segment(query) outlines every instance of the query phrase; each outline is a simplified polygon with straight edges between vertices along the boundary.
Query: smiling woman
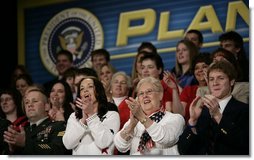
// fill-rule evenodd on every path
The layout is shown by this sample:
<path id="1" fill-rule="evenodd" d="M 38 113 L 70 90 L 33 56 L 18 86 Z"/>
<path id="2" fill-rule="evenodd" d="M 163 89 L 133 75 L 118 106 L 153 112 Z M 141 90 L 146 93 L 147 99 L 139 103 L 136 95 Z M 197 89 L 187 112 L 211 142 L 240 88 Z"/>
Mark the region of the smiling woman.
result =
<path id="1" fill-rule="evenodd" d="M 97 78 L 91 77 L 88 77 L 81 79 L 78 89 L 76 104 L 76 112 L 71 114 L 68 120 L 66 129 L 65 133 L 63 137 L 63 142 L 66 148 L 72 150 L 72 155 L 101 155 L 105 154 L 108 155 L 112 155 L 114 150 L 113 138 L 119 129 L 120 123 L 119 115 L 116 111 L 117 109 L 115 105 L 111 103 L 107 102 L 107 98 L 104 89 L 103 85 Z"/>
<path id="2" fill-rule="evenodd" d="M 161 103 L 163 96 L 163 88 L 159 79 L 151 77 L 144 78 L 138 83 L 137 88 L 138 98 L 134 99 L 130 97 L 126 102 L 127 103 L 131 113 L 130 118 L 124 125 L 122 129 L 115 135 L 114 142 L 117 148 L 121 152 L 126 152 L 130 149 L 130 154 L 139 154 L 146 155 L 144 154 L 163 155 L 179 155 L 176 144 L 181 133 L 182 133 L 184 125 L 184 120 L 182 116 L 178 114 L 174 114 L 170 112 L 164 110 Z"/>

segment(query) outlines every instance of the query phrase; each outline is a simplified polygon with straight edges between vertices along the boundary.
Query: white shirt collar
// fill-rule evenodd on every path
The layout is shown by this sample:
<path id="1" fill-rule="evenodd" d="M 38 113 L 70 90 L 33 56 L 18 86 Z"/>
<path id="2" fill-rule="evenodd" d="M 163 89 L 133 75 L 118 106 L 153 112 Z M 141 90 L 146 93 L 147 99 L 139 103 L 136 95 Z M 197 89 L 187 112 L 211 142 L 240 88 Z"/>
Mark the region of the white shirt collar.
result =
<path id="1" fill-rule="evenodd" d="M 229 101 L 232 97 L 232 95 L 231 95 L 226 98 L 222 100 L 219 100 L 220 112 L 221 113 L 223 113 L 224 110 Z"/>
<path id="2" fill-rule="evenodd" d="M 30 123 L 30 127 L 31 126 L 34 124 L 36 124 L 36 126 L 37 126 L 43 122 L 44 120 L 48 118 L 49 117 L 45 117 L 39 120 L 35 123 Z"/>
<path id="3" fill-rule="evenodd" d="M 127 98 L 127 96 L 123 96 L 125 97 L 112 97 L 114 102 L 116 104 L 117 108 L 123 100 Z"/>

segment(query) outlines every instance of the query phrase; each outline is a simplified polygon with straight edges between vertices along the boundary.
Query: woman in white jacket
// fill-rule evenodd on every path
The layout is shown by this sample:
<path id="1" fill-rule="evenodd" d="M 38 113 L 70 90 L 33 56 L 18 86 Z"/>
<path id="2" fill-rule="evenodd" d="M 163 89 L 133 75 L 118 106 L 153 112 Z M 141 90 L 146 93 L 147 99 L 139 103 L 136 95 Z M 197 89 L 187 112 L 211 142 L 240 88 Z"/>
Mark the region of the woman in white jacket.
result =
<path id="1" fill-rule="evenodd" d="M 118 131 L 120 126 L 120 120 L 119 115 L 117 111 L 117 107 L 113 104 L 107 102 L 107 98 L 102 84 L 99 80 L 93 77 L 88 77 L 81 80 L 78 89 L 76 104 L 77 111 L 74 113 L 72 113 L 68 120 L 66 129 L 65 133 L 63 137 L 63 143 L 67 149 L 72 149 L 72 155 L 101 155 L 105 154 L 108 155 L 112 155 L 114 151 L 114 146 L 113 139 L 115 135 Z"/>
<path id="2" fill-rule="evenodd" d="M 127 121 L 122 129 L 116 135 L 114 139 L 115 144 L 117 149 L 121 152 L 126 152 L 130 149 L 130 154 L 135 154 L 170 155 L 179 155 L 176 143 L 183 130 L 185 122 L 183 117 L 179 114 L 174 114 L 170 112 L 163 110 L 161 103 L 163 95 L 163 89 L 160 80 L 156 79 L 152 77 L 148 77 L 143 79 L 138 83 L 137 88 L 137 100 L 130 98 L 126 102 L 131 111 L 131 115 L 129 121 Z"/>

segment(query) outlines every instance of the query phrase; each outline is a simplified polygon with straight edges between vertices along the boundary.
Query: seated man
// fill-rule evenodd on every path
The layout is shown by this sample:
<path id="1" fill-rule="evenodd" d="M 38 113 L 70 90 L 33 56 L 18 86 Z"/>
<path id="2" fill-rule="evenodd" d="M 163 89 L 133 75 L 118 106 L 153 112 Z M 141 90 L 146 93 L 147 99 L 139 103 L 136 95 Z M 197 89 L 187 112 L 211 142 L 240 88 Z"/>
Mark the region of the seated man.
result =
<path id="1" fill-rule="evenodd" d="M 14 130 L 12 125 L 9 126 L 7 131 L 4 132 L 4 141 L 8 143 L 10 151 L 14 154 L 29 155 L 54 155 L 65 154 L 67 150 L 65 148 L 62 141 L 62 137 L 65 131 L 65 127 L 64 122 L 52 122 L 48 117 L 47 111 L 49 106 L 46 95 L 41 90 L 37 89 L 32 89 L 25 94 L 24 101 L 24 108 L 25 112 L 30 124 L 24 128 L 20 126 L 20 132 Z"/>

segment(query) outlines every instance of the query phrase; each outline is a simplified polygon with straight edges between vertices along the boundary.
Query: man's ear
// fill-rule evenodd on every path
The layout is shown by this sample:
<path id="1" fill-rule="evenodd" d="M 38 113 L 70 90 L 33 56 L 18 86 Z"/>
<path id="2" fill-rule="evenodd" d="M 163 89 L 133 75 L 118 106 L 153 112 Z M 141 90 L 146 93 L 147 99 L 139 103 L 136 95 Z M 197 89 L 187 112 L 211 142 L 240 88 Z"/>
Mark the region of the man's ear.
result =
<path id="1" fill-rule="evenodd" d="M 236 48 L 236 55 L 238 55 L 241 49 L 242 48 Z"/>
<path id="2" fill-rule="evenodd" d="M 235 80 L 231 80 L 230 83 L 231 87 L 235 84 Z"/>

